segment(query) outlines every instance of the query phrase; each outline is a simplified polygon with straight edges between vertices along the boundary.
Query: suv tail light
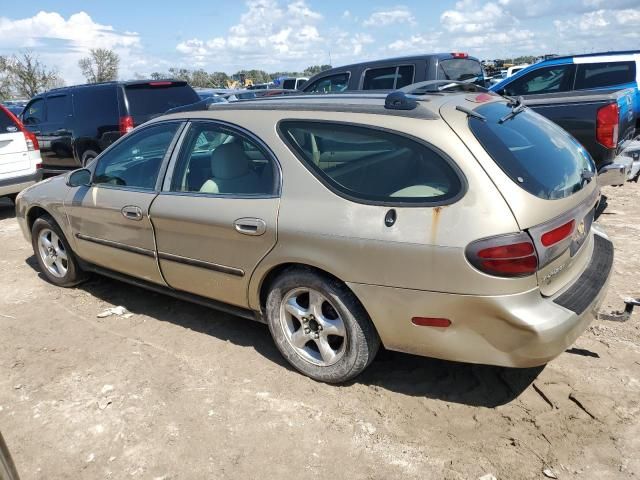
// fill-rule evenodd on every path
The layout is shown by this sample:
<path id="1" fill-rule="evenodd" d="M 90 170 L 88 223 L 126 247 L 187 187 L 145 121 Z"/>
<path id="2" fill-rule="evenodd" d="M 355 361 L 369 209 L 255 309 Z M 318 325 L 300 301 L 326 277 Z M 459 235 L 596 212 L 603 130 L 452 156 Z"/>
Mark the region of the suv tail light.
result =
<path id="1" fill-rule="evenodd" d="M 457 52 L 453 52 L 450 54 L 454 57 L 452 58 L 460 59 L 464 59 L 468 58 L 468 54 L 467 53 Z"/>
<path id="2" fill-rule="evenodd" d="M 123 116 L 125 117 L 120 117 L 119 124 L 119 130 L 122 135 L 124 135 L 128 133 L 134 129 L 134 122 L 132 117 L 130 116 Z"/>
<path id="3" fill-rule="evenodd" d="M 599 143 L 608 148 L 615 149 L 618 143 L 619 108 L 617 104 L 611 104 L 600 108 L 597 112 L 597 119 L 596 138 Z"/>
<path id="4" fill-rule="evenodd" d="M 502 277 L 523 277 L 536 273 L 538 266 L 538 260 L 534 245 L 529 235 L 524 232 L 509 234 L 484 239 L 473 242 L 467 246 L 465 254 L 468 260 L 474 267 L 486 274 Z"/>
<path id="5" fill-rule="evenodd" d="M 22 127 L 22 131 L 24 135 L 27 146 L 28 151 L 35 151 L 39 150 L 39 144 L 37 138 L 35 134 L 27 130 Z"/>

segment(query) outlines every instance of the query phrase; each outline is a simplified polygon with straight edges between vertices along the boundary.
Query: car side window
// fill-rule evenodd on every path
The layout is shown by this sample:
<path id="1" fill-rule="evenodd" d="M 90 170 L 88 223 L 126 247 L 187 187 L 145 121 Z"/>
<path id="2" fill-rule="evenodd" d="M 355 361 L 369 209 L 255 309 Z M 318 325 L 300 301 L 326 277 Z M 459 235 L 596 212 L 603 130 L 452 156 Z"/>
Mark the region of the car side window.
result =
<path id="1" fill-rule="evenodd" d="M 347 89 L 350 76 L 348 72 L 327 76 L 315 81 L 312 85 L 305 89 L 305 92 L 310 93 L 324 93 L 341 92 Z"/>
<path id="2" fill-rule="evenodd" d="M 463 183 L 452 162 L 445 159 L 439 152 L 425 144 L 399 134 L 368 127 L 336 123 L 291 120 L 280 123 L 282 137 L 306 167 L 329 188 L 350 198 L 367 203 L 401 204 L 405 203 L 440 204 L 453 202 L 463 191 Z"/>
<path id="3" fill-rule="evenodd" d="M 400 88 L 409 85 L 413 83 L 414 69 L 413 65 L 397 66 L 372 69 L 367 70 L 364 75 L 362 90 L 386 90 Z"/>
<path id="4" fill-rule="evenodd" d="M 636 77 L 636 64 L 633 60 L 623 62 L 614 62 L 583 64 L 578 64 L 577 68 L 575 86 L 576 90 L 606 87 L 614 86 L 634 82 Z"/>
<path id="5" fill-rule="evenodd" d="M 276 193 L 276 167 L 272 158 L 253 140 L 246 136 L 211 122 L 200 122 L 192 125 L 186 135 L 172 176 L 170 188 L 171 192 L 217 195 L 264 196 Z"/>
<path id="6" fill-rule="evenodd" d="M 558 65 L 535 69 L 510 83 L 504 89 L 505 94 L 513 96 L 522 95 L 553 93 L 568 91 L 572 69 L 572 65 Z"/>
<path id="7" fill-rule="evenodd" d="M 37 99 L 27 105 L 25 109 L 22 114 L 23 123 L 26 125 L 32 125 L 42 123 L 44 120 L 45 104 L 44 99 Z"/>
<path id="8" fill-rule="evenodd" d="M 65 95 L 48 96 L 46 101 L 47 105 L 47 122 L 61 123 L 65 121 L 71 112 L 70 111 L 70 107 L 69 96 Z"/>
<path id="9" fill-rule="evenodd" d="M 127 135 L 122 141 L 106 152 L 99 158 L 94 175 L 93 185 L 112 185 L 147 190 L 154 190 L 162 162 L 180 125 L 175 122 L 154 125 L 137 132 Z"/>

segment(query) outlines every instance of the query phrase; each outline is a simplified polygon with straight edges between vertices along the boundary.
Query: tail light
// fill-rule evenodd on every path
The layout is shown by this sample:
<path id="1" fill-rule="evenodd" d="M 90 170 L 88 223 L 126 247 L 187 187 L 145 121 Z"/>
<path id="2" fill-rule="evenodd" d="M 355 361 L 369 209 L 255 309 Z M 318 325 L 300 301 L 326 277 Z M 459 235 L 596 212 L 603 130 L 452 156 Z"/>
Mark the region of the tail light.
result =
<path id="1" fill-rule="evenodd" d="M 149 82 L 148 85 L 153 86 L 169 86 L 173 84 L 173 82 L 169 81 L 156 81 L 152 82 Z"/>
<path id="2" fill-rule="evenodd" d="M 473 266 L 484 273 L 495 276 L 504 277 L 523 277 L 536 273 L 538 266 L 538 260 L 533 242 L 527 233 L 521 232 L 479 240 L 468 245 L 466 249 L 466 257 Z"/>
<path id="3" fill-rule="evenodd" d="M 30 151 L 38 151 L 39 149 L 39 144 L 37 138 L 35 134 L 27 130 L 23 128 L 22 130 L 25 138 L 25 140 L 27 145 L 27 149 Z"/>
<path id="4" fill-rule="evenodd" d="M 468 54 L 467 53 L 457 52 L 452 52 L 451 54 L 453 58 L 460 59 L 464 59 L 468 58 Z"/>
<path id="5" fill-rule="evenodd" d="M 610 104 L 600 108 L 597 112 L 597 118 L 596 137 L 598 142 L 607 148 L 614 149 L 617 147 L 618 141 L 619 109 L 617 104 Z"/>
<path id="6" fill-rule="evenodd" d="M 573 233 L 575 225 L 575 220 L 571 220 L 571 221 L 541 235 L 541 241 L 542 245 L 546 247 L 550 247 L 556 244 L 569 237 Z"/>
<path id="7" fill-rule="evenodd" d="M 132 117 L 130 116 L 123 116 L 125 117 L 120 117 L 119 124 L 119 130 L 122 135 L 124 135 L 128 133 L 134 129 L 134 122 Z"/>

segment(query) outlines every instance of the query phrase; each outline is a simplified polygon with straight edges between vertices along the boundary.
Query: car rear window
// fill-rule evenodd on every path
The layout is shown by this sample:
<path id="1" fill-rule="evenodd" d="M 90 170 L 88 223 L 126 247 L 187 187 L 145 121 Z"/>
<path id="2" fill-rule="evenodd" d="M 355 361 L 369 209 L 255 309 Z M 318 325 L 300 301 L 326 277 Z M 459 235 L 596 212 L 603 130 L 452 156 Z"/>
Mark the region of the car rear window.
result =
<path id="1" fill-rule="evenodd" d="M 285 89 L 295 89 L 296 87 L 296 79 L 285 79 L 282 84 L 282 88 Z"/>
<path id="2" fill-rule="evenodd" d="M 486 118 L 469 117 L 469 126 L 474 135 L 493 159 L 512 180 L 528 192 L 544 199 L 558 199 L 567 197 L 582 189 L 587 182 L 582 172 L 596 173 L 595 164 L 584 148 L 571 136 L 558 126 L 544 117 L 530 110 L 526 109 L 509 119 L 504 118 L 512 112 L 512 107 L 502 102 L 495 102 L 478 107 L 474 111 Z"/>
<path id="3" fill-rule="evenodd" d="M 351 199 L 365 203 L 390 204 L 438 204 L 451 203 L 463 193 L 463 183 L 455 167 L 439 152 L 423 143 L 408 137 L 373 128 L 337 123 L 302 121 L 282 121 L 279 127 L 282 136 L 308 169 L 330 189 Z"/>
<path id="4" fill-rule="evenodd" d="M 476 60 L 463 58 L 457 59 L 453 58 L 439 61 L 438 68 L 438 79 L 457 81 L 475 80 L 483 77 L 483 74 L 481 64 Z"/>
<path id="5" fill-rule="evenodd" d="M 2 109 L 0 109 L 0 133 L 14 132 L 18 131 L 17 127 L 15 123 L 11 117 Z"/>
<path id="6" fill-rule="evenodd" d="M 129 107 L 129 114 L 133 116 L 140 115 L 150 115 L 163 113 L 169 109 L 198 102 L 200 99 L 193 89 L 184 82 L 166 82 L 160 81 L 138 84 L 126 85 L 125 91 Z"/>
<path id="7" fill-rule="evenodd" d="M 578 64 L 575 83 L 575 89 L 584 89 L 604 87 L 619 85 L 634 82 L 636 77 L 636 65 L 634 61 L 628 61 L 624 62 L 615 62 L 584 64 Z"/>

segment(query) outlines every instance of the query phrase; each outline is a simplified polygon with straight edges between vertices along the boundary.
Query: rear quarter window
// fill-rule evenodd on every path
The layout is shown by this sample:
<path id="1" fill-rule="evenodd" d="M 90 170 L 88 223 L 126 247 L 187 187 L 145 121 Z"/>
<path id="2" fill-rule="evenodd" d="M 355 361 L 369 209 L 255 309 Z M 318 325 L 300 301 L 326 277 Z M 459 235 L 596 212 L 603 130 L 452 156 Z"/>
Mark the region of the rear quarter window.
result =
<path id="1" fill-rule="evenodd" d="M 438 66 L 438 79 L 457 81 L 464 81 L 475 80 L 483 77 L 483 73 L 481 65 L 477 60 L 462 58 L 458 59 L 454 58 L 439 61 Z"/>
<path id="2" fill-rule="evenodd" d="M 579 191 L 586 185 L 587 181 L 583 176 L 583 172 L 596 173 L 595 164 L 584 148 L 570 135 L 554 123 L 528 108 L 509 119 L 500 121 L 513 110 L 506 102 L 495 102 L 477 107 L 474 111 L 484 116 L 485 120 L 469 117 L 469 127 L 486 151 L 508 176 L 523 189 L 537 197 L 550 200 L 568 197 Z"/>
<path id="3" fill-rule="evenodd" d="M 433 205 L 453 203 L 464 193 L 464 185 L 461 174 L 455 165 L 436 149 L 409 137 L 379 129 L 348 124 L 291 120 L 280 122 L 279 129 L 281 136 L 307 168 L 331 190 L 360 203 Z"/>

